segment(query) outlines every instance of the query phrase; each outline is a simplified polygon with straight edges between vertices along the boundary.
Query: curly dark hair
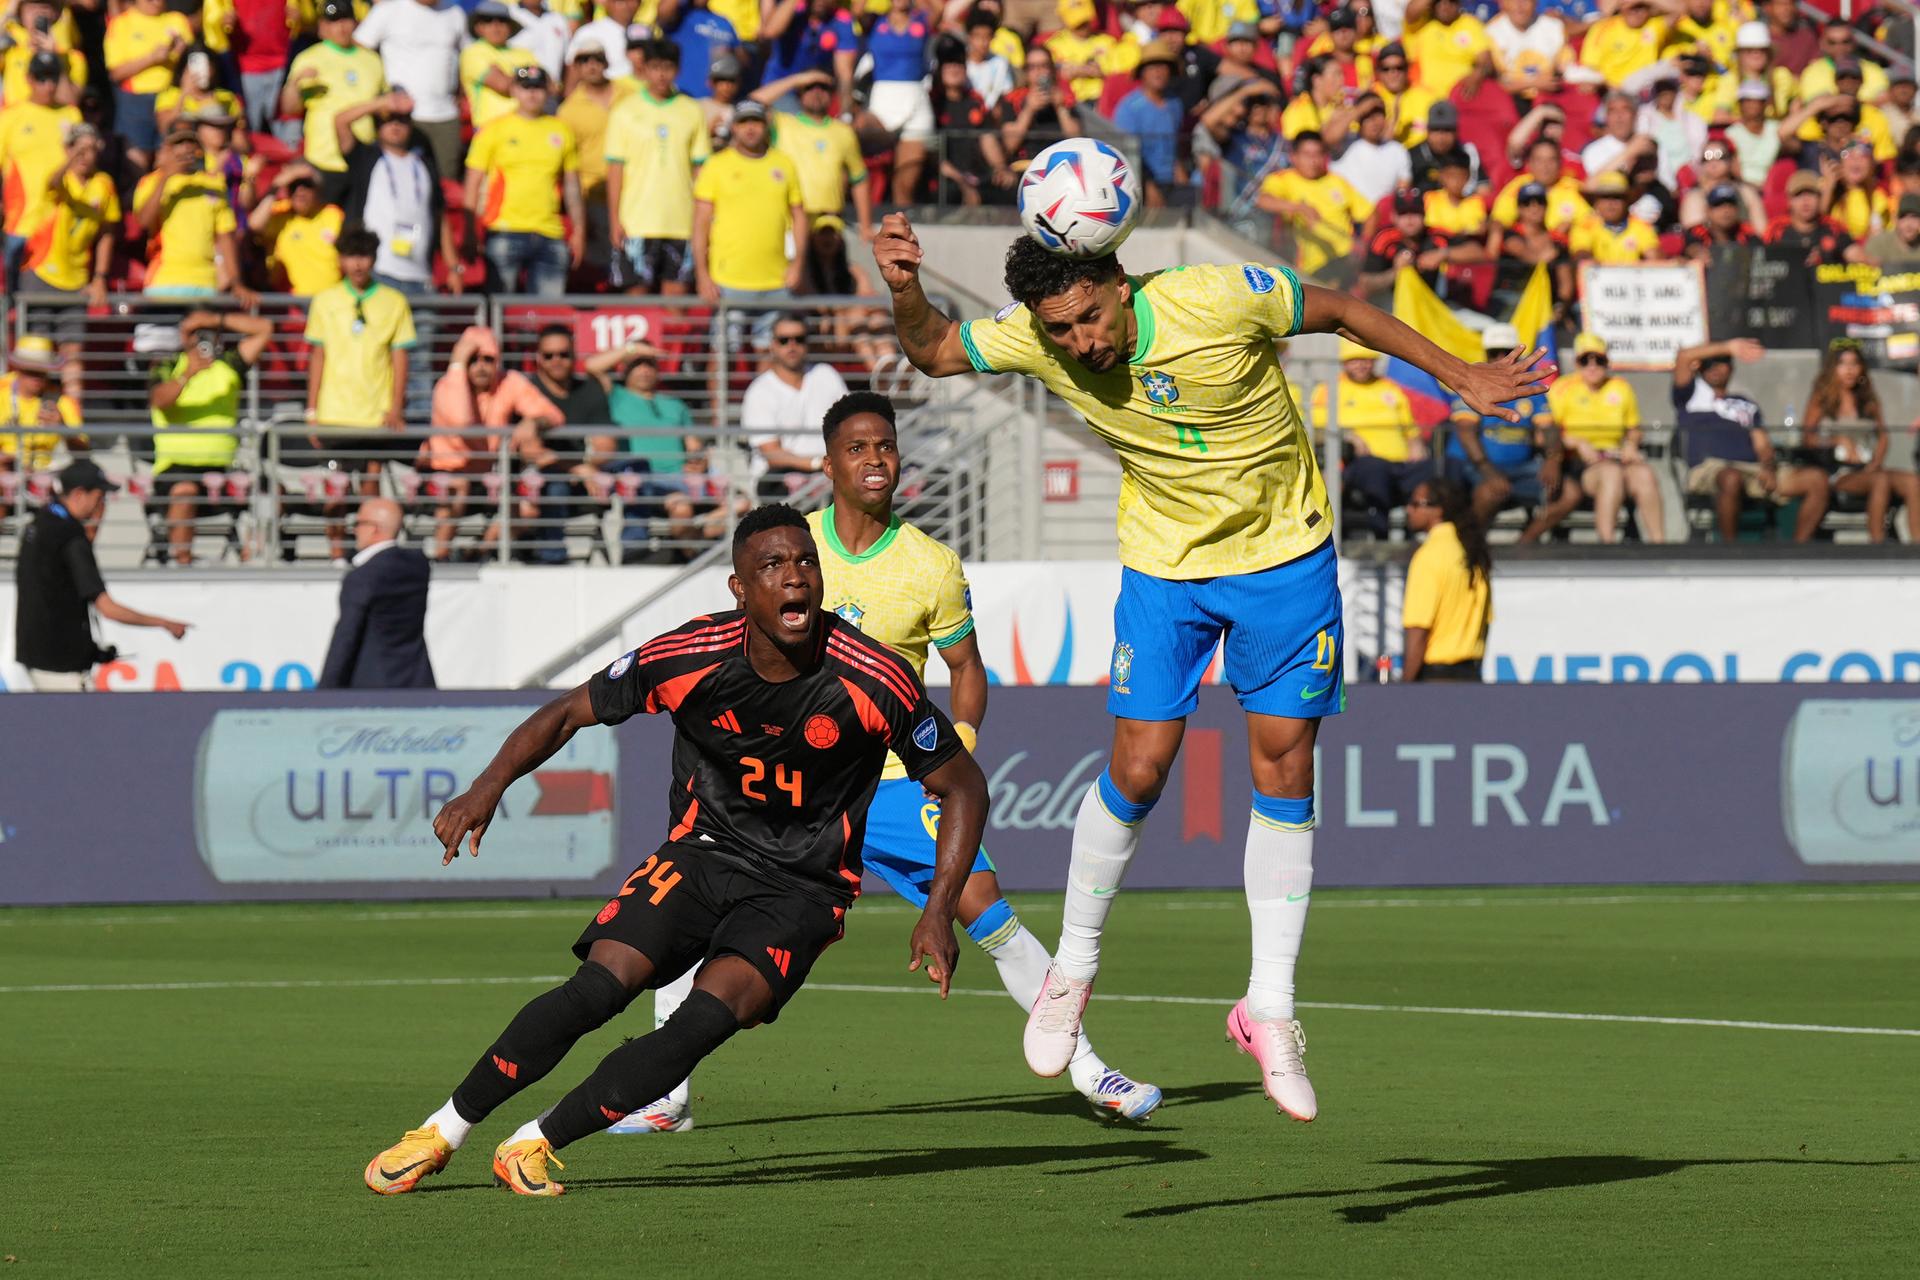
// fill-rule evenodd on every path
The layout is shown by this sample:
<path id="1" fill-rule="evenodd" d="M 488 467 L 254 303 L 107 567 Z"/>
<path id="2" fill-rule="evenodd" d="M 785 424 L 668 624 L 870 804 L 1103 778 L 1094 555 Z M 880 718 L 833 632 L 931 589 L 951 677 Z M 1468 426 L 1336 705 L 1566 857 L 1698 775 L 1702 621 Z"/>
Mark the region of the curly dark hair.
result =
<path id="1" fill-rule="evenodd" d="M 826 412 L 822 421 L 823 442 L 830 447 L 840 427 L 852 417 L 868 413 L 879 416 L 891 427 L 896 427 L 896 410 L 891 400 L 884 395 L 869 391 L 858 391 L 848 393 L 833 403 Z"/>
<path id="2" fill-rule="evenodd" d="M 1490 582 L 1492 563 L 1486 528 L 1477 517 L 1473 506 L 1471 490 L 1458 482 L 1445 478 L 1436 478 L 1426 482 L 1431 489 L 1445 520 L 1454 526 L 1465 556 L 1470 582 L 1477 578 Z"/>
<path id="3" fill-rule="evenodd" d="M 1082 282 L 1098 285 L 1119 279 L 1124 274 L 1117 257 L 1111 253 L 1097 257 L 1083 258 L 1052 252 L 1030 237 L 1023 235 L 1015 240 L 1006 254 L 1004 279 L 1009 295 L 1018 302 L 1032 308 L 1045 299 L 1067 292 Z"/>
<path id="4" fill-rule="evenodd" d="M 742 517 L 736 526 L 732 544 L 732 555 L 736 560 L 751 539 L 762 533 L 783 528 L 798 528 L 804 532 L 808 530 L 806 518 L 797 509 L 783 503 L 759 506 Z"/>
<path id="5" fill-rule="evenodd" d="M 376 257 L 380 244 L 379 236 L 363 224 L 355 222 L 347 225 L 339 234 L 335 243 L 336 254 L 340 257 Z"/>

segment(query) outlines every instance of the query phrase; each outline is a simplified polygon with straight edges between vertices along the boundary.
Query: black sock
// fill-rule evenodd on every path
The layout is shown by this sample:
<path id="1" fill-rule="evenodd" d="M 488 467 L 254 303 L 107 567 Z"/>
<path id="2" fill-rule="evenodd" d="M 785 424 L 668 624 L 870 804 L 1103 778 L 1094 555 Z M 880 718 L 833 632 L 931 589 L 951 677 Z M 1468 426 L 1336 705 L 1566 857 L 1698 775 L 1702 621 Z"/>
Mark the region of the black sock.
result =
<path id="1" fill-rule="evenodd" d="M 519 1012 L 498 1039 L 478 1061 L 451 1096 L 457 1113 L 471 1123 L 478 1123 L 514 1094 L 548 1074 L 581 1037 L 599 1028 L 626 1008 L 633 997 L 608 968 L 590 961 L 582 964 L 569 981 L 533 999 Z"/>
<path id="2" fill-rule="evenodd" d="M 740 1028 L 732 1012 L 719 998 L 696 988 L 662 1028 L 627 1042 L 606 1056 L 590 1076 L 565 1096 L 540 1125 L 541 1131 L 556 1150 L 610 1126 L 630 1112 L 657 1100 L 693 1072 L 694 1067 Z"/>

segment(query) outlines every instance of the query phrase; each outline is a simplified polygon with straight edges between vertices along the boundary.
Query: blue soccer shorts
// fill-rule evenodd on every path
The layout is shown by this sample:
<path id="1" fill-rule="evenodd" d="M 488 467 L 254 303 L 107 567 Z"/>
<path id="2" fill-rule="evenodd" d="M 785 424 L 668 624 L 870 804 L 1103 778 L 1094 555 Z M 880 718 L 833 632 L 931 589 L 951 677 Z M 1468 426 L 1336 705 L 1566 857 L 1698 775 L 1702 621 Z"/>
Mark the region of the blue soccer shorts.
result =
<path id="1" fill-rule="evenodd" d="M 864 867 L 887 883 L 898 896 L 922 908 L 928 900 L 927 887 L 933 879 L 936 860 L 936 837 L 940 813 L 939 802 L 927 796 L 921 785 L 909 778 L 881 780 L 868 810 L 863 853 Z M 983 849 L 977 852 L 971 872 L 994 871 L 994 866 Z"/>
<path id="2" fill-rule="evenodd" d="M 1115 717 L 1145 721 L 1184 719 L 1198 707 L 1198 689 L 1224 637 L 1224 674 L 1245 711 L 1304 720 L 1339 713 L 1344 703 L 1342 606 L 1332 539 L 1318 549 L 1281 565 L 1254 573 L 1193 580 L 1162 579 L 1126 568 L 1115 610 L 1115 644 L 1111 661 L 1108 710 Z"/>

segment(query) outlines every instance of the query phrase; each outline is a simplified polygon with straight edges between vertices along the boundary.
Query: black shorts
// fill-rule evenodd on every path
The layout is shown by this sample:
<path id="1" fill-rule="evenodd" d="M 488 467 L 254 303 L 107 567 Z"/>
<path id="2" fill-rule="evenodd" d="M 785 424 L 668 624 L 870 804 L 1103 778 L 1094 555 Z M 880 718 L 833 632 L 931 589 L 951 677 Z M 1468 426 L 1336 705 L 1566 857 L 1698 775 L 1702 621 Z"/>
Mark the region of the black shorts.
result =
<path id="1" fill-rule="evenodd" d="M 657 292 L 661 284 L 671 282 L 691 285 L 695 275 L 689 240 L 629 237 L 622 247 L 633 283 L 641 287 L 644 292 Z"/>
<path id="2" fill-rule="evenodd" d="M 602 907 L 573 946 L 574 955 L 584 962 L 593 944 L 605 938 L 631 946 L 655 965 L 657 987 L 666 985 L 716 956 L 733 953 L 752 963 L 770 985 L 775 1003 L 762 1021 L 771 1022 L 799 989 L 822 952 L 842 936 L 844 911 L 711 856 L 690 844 L 668 844 L 646 859 L 628 879 L 619 893 Z"/>
<path id="3" fill-rule="evenodd" d="M 281 459 L 287 466 L 312 467 L 334 464 L 343 470 L 356 473 L 366 470 L 370 465 L 388 460 L 410 460 L 417 451 L 417 438 L 405 433 L 395 433 L 383 427 L 353 432 L 299 434 L 290 432 L 281 442 Z"/>

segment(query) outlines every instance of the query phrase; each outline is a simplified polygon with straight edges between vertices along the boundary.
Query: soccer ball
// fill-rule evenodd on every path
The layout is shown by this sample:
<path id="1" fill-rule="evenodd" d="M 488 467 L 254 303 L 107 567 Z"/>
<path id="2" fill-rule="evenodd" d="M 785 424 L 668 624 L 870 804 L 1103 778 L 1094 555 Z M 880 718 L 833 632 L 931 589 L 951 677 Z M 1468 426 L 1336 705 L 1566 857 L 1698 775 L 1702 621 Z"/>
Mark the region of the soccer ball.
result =
<path id="1" fill-rule="evenodd" d="M 1141 202 L 1139 179 L 1123 155 L 1108 144 L 1088 138 L 1072 138 L 1048 146 L 1034 158 L 1022 176 L 1018 194 L 1019 214 L 1028 233 L 1048 250 L 1078 257 L 1097 257 L 1115 251 L 1137 223 Z"/>

